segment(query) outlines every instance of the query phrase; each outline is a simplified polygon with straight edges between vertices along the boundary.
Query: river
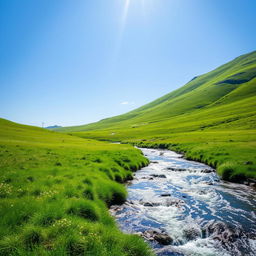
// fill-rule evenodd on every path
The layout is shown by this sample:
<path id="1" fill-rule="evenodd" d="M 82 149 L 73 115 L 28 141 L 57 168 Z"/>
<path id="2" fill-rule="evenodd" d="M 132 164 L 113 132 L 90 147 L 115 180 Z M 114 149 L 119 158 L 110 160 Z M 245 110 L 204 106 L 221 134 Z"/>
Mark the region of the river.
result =
<path id="1" fill-rule="evenodd" d="M 113 206 L 110 211 L 115 217 L 122 231 L 128 233 L 141 235 L 152 247 L 158 256 L 166 255 L 175 256 L 189 255 L 200 256 L 242 256 L 247 255 L 256 256 L 256 192 L 253 188 L 243 185 L 221 181 L 213 169 L 205 164 L 184 159 L 180 154 L 167 150 L 145 149 L 141 151 L 151 162 L 148 166 L 136 172 L 134 179 L 127 187 L 128 191 L 128 198 L 125 204 L 118 206 Z"/>

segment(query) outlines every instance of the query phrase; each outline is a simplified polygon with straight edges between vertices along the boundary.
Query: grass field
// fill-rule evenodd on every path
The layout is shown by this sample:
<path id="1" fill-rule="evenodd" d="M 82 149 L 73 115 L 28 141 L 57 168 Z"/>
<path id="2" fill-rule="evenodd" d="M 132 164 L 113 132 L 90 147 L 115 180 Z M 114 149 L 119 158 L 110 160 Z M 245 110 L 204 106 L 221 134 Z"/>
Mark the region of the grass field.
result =
<path id="1" fill-rule="evenodd" d="M 149 163 L 138 150 L 129 145 L 120 145 L 79 138 L 34 127 L 20 125 L 0 118 L 0 223 L 0 255 L 73 255 L 108 256 L 132 255 L 137 256 L 151 255 L 150 250 L 141 238 L 133 235 L 126 235 L 120 232 L 107 210 L 110 205 L 123 203 L 126 197 L 126 190 L 124 184 L 119 184 L 132 177 L 132 172 Z"/>
<path id="2" fill-rule="evenodd" d="M 189 158 L 201 161 L 216 167 L 219 174 L 226 180 L 241 182 L 249 178 L 256 179 L 256 51 L 242 56 L 206 74 L 196 77 L 179 89 L 164 96 L 148 104 L 123 115 L 105 119 L 93 124 L 56 129 L 57 131 L 69 133 L 85 138 L 104 140 L 128 142 L 142 146 L 163 147 L 183 152 Z"/>

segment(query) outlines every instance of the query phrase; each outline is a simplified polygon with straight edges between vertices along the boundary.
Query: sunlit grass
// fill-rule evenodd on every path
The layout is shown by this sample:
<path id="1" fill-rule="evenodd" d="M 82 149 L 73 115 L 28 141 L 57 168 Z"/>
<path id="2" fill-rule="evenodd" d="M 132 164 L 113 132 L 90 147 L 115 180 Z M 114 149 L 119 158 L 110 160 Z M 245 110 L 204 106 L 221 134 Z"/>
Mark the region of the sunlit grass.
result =
<path id="1" fill-rule="evenodd" d="M 141 152 L 128 145 L 118 145 L 79 138 L 32 127 L 19 125 L 0 119 L 0 205 L 0 255 L 89 255 L 93 256 L 128 255 L 152 255 L 147 246 L 139 237 L 122 234 L 118 229 L 113 219 L 108 212 L 108 207 L 113 204 L 122 204 L 127 196 L 125 186 L 119 183 L 131 178 L 131 171 L 145 165 L 149 162 L 142 156 Z"/>

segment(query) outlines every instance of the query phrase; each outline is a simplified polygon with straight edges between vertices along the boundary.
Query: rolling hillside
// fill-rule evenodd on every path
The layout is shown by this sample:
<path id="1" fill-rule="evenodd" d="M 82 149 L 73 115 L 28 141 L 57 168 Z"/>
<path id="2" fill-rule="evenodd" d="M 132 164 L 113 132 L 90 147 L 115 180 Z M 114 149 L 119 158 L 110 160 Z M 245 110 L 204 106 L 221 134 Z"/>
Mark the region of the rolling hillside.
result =
<path id="1" fill-rule="evenodd" d="M 256 177 L 256 51 L 243 55 L 224 65 L 210 72 L 194 78 L 184 86 L 148 104 L 126 114 L 106 119 L 87 125 L 55 129 L 58 131 L 72 133 L 82 137 L 127 142 L 147 146 L 161 146 L 184 152 L 187 157 L 205 162 L 217 168 L 220 175 L 229 180 L 238 181 Z"/>
<path id="2" fill-rule="evenodd" d="M 254 52 L 249 54 L 241 56 L 209 73 L 194 78 L 188 83 L 179 89 L 164 96 L 148 104 L 126 114 L 102 120 L 96 123 L 81 126 L 60 128 L 59 131 L 84 131 L 120 127 L 125 127 L 126 125 L 130 125 L 130 127 L 150 126 L 151 123 L 160 122 L 186 114 L 195 114 L 204 110 L 208 110 L 220 105 L 223 105 L 251 97 L 256 96 L 256 88 L 255 84 L 256 72 L 256 52 Z"/>

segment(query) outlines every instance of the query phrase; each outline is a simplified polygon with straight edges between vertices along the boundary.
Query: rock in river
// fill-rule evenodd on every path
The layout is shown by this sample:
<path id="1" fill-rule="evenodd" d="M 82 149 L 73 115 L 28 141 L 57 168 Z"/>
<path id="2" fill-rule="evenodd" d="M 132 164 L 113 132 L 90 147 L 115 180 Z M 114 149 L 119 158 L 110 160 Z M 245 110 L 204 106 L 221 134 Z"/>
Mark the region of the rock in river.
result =
<path id="1" fill-rule="evenodd" d="M 154 240 L 158 242 L 159 244 L 164 245 L 170 245 L 173 241 L 173 240 L 166 232 L 156 229 L 154 230 L 148 230 L 143 233 L 142 232 L 142 237 L 143 237 L 148 240 Z"/>
<path id="2" fill-rule="evenodd" d="M 169 193 L 165 193 L 163 194 L 159 195 L 162 197 L 170 197 L 172 195 Z"/>
<path id="3" fill-rule="evenodd" d="M 205 169 L 200 171 L 203 173 L 210 173 L 215 171 L 212 169 Z"/>
<path id="4" fill-rule="evenodd" d="M 146 202 L 142 203 L 144 205 L 142 206 L 149 207 L 159 206 L 162 204 L 155 202 Z"/>
<path id="5" fill-rule="evenodd" d="M 153 175 L 149 175 L 155 178 L 168 178 L 163 174 L 151 174 Z"/>
<path id="6" fill-rule="evenodd" d="M 189 240 L 194 240 L 199 237 L 201 237 L 201 229 L 196 227 L 187 227 L 189 228 L 185 228 L 183 231 L 183 234 L 186 239 Z"/>

